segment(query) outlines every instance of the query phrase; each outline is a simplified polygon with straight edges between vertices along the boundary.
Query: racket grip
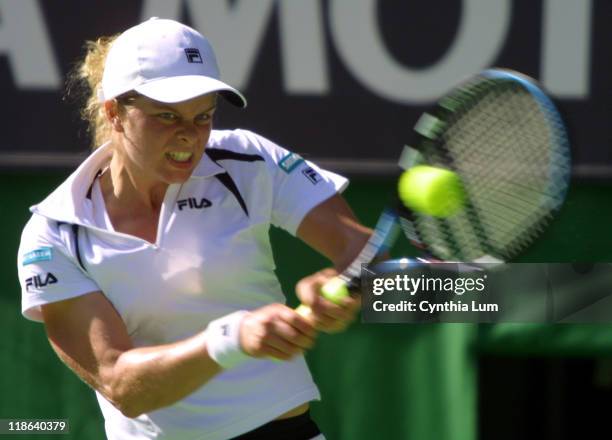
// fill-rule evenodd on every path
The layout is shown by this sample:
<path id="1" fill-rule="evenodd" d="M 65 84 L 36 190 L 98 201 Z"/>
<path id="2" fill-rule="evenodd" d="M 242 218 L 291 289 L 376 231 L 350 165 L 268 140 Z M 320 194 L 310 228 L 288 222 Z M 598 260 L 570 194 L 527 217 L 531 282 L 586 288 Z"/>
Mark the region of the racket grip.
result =
<path id="1" fill-rule="evenodd" d="M 344 297 L 346 297 L 350 295 L 347 285 L 340 277 L 334 277 L 322 286 L 320 294 L 325 298 L 335 303 L 340 303 Z M 301 304 L 295 309 L 298 314 L 305 318 L 309 317 L 312 311 L 308 306 Z M 271 358 L 270 359 L 275 362 L 281 362 L 281 359 Z"/>
<path id="2" fill-rule="evenodd" d="M 341 302 L 343 298 L 348 297 L 350 294 L 349 290 L 345 281 L 338 277 L 334 277 L 324 284 L 321 289 L 321 295 L 328 300 L 337 304 Z M 296 312 L 304 317 L 308 317 L 311 313 L 311 309 L 307 306 L 303 304 L 297 307 Z"/>

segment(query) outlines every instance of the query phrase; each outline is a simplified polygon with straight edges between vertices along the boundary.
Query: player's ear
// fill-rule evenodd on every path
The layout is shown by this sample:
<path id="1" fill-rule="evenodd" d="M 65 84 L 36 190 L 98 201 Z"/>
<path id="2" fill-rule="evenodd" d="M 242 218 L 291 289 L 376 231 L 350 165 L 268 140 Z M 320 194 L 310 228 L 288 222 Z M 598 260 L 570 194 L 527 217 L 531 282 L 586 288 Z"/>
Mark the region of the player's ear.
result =
<path id="1" fill-rule="evenodd" d="M 104 102 L 104 113 L 106 118 L 113 130 L 119 132 L 124 132 L 122 122 L 120 105 L 116 99 L 112 99 Z"/>

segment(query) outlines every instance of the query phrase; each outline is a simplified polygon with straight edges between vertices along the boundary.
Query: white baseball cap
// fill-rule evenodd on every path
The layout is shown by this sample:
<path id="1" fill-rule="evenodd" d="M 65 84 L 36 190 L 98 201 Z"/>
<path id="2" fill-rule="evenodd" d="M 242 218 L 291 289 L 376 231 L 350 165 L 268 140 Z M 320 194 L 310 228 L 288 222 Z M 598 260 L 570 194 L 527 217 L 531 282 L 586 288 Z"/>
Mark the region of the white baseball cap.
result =
<path id="1" fill-rule="evenodd" d="M 207 39 L 197 31 L 176 21 L 154 17 L 125 31 L 113 42 L 106 59 L 99 98 L 102 102 L 116 97 L 133 90 L 154 100 L 166 103 L 174 103 L 183 101 L 213 92 L 218 92 L 231 103 L 239 107 L 246 107 L 246 99 L 239 91 L 220 80 L 219 70 L 213 50 Z"/>

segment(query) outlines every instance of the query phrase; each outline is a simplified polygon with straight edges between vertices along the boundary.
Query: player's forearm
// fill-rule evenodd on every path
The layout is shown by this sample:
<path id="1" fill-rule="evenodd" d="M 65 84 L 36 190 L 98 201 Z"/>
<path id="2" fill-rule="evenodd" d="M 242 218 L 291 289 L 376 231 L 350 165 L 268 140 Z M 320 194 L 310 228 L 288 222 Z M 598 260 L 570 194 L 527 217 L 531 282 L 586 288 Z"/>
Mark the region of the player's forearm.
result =
<path id="1" fill-rule="evenodd" d="M 339 271 L 345 270 L 357 257 L 363 249 L 372 233 L 372 230 L 357 224 L 352 228 L 348 228 L 344 231 L 343 242 L 342 246 L 339 246 L 332 260 L 335 268 Z"/>
<path id="2" fill-rule="evenodd" d="M 121 354 L 115 363 L 109 375 L 107 390 L 110 398 L 122 413 L 129 417 L 135 417 L 141 414 L 173 404 L 192 393 L 221 371 L 220 367 L 208 354 L 206 347 L 206 337 L 202 332 L 190 338 L 176 343 L 166 345 L 131 349 Z"/>
<path id="3" fill-rule="evenodd" d="M 345 201 L 339 195 L 335 195 L 314 208 L 305 216 L 297 230 L 297 236 L 311 247 L 332 261 L 338 271 L 345 269 L 355 258 L 366 243 L 372 231 L 368 228 L 360 224 Z"/>

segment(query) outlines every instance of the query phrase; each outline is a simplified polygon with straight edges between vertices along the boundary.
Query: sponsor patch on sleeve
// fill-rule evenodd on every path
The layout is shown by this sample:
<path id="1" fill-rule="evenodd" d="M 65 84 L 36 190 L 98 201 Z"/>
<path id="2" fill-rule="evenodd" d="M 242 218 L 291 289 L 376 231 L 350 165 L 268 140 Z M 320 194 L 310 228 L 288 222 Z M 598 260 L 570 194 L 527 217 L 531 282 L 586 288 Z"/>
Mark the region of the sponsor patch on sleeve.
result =
<path id="1" fill-rule="evenodd" d="M 303 168 L 302 173 L 311 183 L 315 185 L 321 181 L 322 180 L 323 180 L 320 174 L 316 172 L 313 168 L 309 167 L 308 167 L 304 169 Z"/>
<path id="2" fill-rule="evenodd" d="M 304 162 L 304 159 L 299 155 L 295 153 L 289 153 L 283 157 L 278 163 L 279 167 L 288 174 L 292 172 L 297 167 Z"/>
<path id="3" fill-rule="evenodd" d="M 22 265 L 24 266 L 38 262 L 43 261 L 50 261 L 52 258 L 52 248 L 48 247 L 44 247 L 27 253 L 23 255 Z"/>

